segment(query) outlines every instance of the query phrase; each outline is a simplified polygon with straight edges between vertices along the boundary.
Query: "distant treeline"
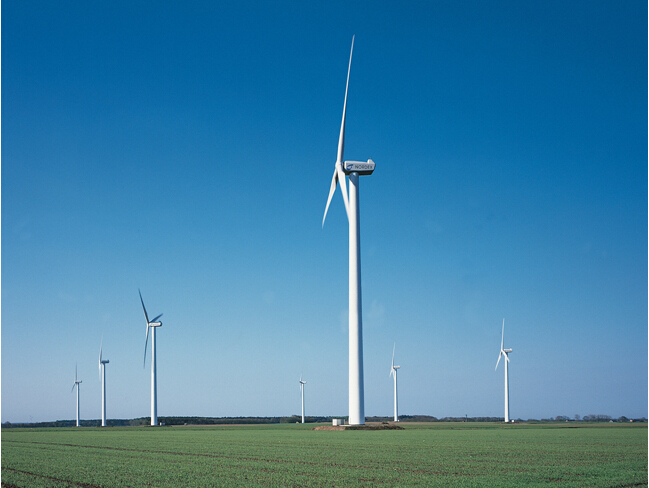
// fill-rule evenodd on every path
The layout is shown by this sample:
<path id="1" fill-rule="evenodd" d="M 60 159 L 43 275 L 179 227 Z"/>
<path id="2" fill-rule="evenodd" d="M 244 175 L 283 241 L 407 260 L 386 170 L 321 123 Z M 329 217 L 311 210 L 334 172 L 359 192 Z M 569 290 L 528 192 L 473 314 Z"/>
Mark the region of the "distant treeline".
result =
<path id="1" fill-rule="evenodd" d="M 294 415 L 289 417 L 200 417 L 196 416 L 188 417 L 158 417 L 158 421 L 160 425 L 170 426 L 187 425 L 221 425 L 244 424 L 256 425 L 264 424 L 296 423 L 301 421 L 301 416 Z M 2 424 L 2 428 L 8 428 L 29 427 L 33 428 L 40 427 L 73 427 L 77 424 L 75 420 L 56 420 L 58 421 L 31 423 L 14 423 L 6 422 Z M 143 417 L 134 419 L 107 419 L 106 423 L 108 427 L 134 426 L 150 426 L 150 417 Z M 97 427 L 101 426 L 101 420 L 80 420 L 81 427 Z M 310 423 L 331 422 L 331 417 L 305 417 L 305 421 Z"/>
<path id="2" fill-rule="evenodd" d="M 287 417 L 200 417 L 196 416 L 188 417 L 158 417 L 159 424 L 167 426 L 190 425 L 222 425 L 245 424 L 255 425 L 266 424 L 300 423 L 301 419 L 297 414 Z M 646 422 L 647 418 L 631 419 L 624 416 L 615 419 L 607 415 L 587 415 L 583 417 L 576 415 L 573 419 L 566 416 L 559 416 L 541 420 L 531 419 L 526 420 L 518 419 L 514 422 Z M 398 419 L 402 422 L 504 422 L 504 417 L 450 417 L 438 418 L 426 415 L 401 415 Z M 58 420 L 51 422 L 25 423 L 12 423 L 8 422 L 2 423 L 2 428 L 32 428 L 55 427 L 73 427 L 77 424 L 75 420 Z M 150 416 L 134 419 L 106 419 L 107 427 L 136 426 L 150 426 Z M 327 417 L 305 416 L 305 423 L 330 423 L 334 417 L 347 420 L 347 416 L 333 417 Z M 80 420 L 81 427 L 98 427 L 102 424 L 98 418 L 97 420 Z M 393 417 L 366 417 L 366 422 L 391 422 Z"/>

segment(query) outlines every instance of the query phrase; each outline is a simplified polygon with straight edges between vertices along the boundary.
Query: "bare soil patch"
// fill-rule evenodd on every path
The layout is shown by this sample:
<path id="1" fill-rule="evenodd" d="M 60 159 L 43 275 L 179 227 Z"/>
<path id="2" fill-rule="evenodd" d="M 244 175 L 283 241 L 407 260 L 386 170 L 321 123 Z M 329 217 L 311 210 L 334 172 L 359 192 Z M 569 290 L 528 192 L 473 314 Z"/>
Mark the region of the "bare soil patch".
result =
<path id="1" fill-rule="evenodd" d="M 373 430 L 371 431 L 380 430 L 404 430 L 404 428 L 400 426 L 395 424 L 382 423 L 380 424 L 350 425 L 340 426 L 334 426 L 332 425 L 315 427 L 313 430 L 342 431 L 340 430 Z"/>

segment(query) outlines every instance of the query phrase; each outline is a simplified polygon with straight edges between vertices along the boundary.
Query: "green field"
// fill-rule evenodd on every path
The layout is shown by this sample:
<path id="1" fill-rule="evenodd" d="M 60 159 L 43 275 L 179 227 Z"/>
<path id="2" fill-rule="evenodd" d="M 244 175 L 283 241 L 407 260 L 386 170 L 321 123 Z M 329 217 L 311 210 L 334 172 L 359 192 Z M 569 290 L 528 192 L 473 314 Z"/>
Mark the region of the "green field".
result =
<path id="1" fill-rule="evenodd" d="M 1 429 L 1 478 L 3 487 L 91 487 L 326 486 L 465 486 L 470 487 L 529 486 L 619 487 L 648 486 L 648 449 L 647 424 L 527 424 L 438 423 L 419 425 L 404 425 L 405 431 L 312 431 L 313 424 L 248 426 L 165 427 Z"/>

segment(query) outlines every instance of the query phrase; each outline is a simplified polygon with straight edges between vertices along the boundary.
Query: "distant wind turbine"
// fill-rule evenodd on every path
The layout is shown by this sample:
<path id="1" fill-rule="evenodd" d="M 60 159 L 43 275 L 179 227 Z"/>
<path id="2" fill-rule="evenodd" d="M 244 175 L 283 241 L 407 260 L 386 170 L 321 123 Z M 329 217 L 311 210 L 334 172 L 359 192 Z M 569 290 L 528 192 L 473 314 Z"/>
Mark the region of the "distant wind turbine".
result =
<path id="1" fill-rule="evenodd" d="M 76 413 L 76 426 L 79 427 L 80 425 L 80 412 L 79 395 L 80 383 L 82 383 L 82 381 L 77 379 L 77 366 L 75 363 L 75 379 L 71 392 L 73 392 L 76 386 L 77 390 L 77 394 Z"/>
<path id="2" fill-rule="evenodd" d="M 390 376 L 394 375 L 394 421 L 397 422 L 398 420 L 398 409 L 397 386 L 397 371 L 401 366 L 394 366 L 394 355 L 396 344 L 396 342 L 393 347 L 392 365 L 391 367 Z"/>
<path id="3" fill-rule="evenodd" d="M 304 386 L 307 382 L 302 380 L 302 374 L 299 381 L 300 385 L 301 396 L 302 416 L 302 422 L 300 423 L 305 423 L 304 408 Z"/>
<path id="4" fill-rule="evenodd" d="M 140 290 L 138 290 L 140 297 L 147 325 L 146 328 L 146 334 L 144 355 L 143 368 L 145 365 L 149 331 L 151 328 L 152 347 L 152 361 L 151 384 L 151 425 L 156 426 L 158 422 L 157 417 L 157 386 L 156 363 L 156 347 L 155 336 L 156 327 L 159 327 L 163 324 L 157 320 L 163 315 L 161 314 L 150 321 L 142 298 Z"/>
<path id="5" fill-rule="evenodd" d="M 102 418 L 101 425 L 102 427 L 106 426 L 106 400 L 105 377 L 105 365 L 109 363 L 109 360 L 103 360 L 102 356 L 103 342 L 103 337 L 100 346 L 99 365 L 99 369 L 101 378 L 102 388 Z"/>
<path id="6" fill-rule="evenodd" d="M 505 357 L 504 365 L 505 371 L 505 421 L 507 424 L 510 420 L 509 415 L 509 401 L 508 378 L 508 364 L 510 361 L 507 355 L 512 352 L 512 349 L 504 349 L 504 324 L 505 320 L 503 319 L 502 333 L 501 340 L 501 345 L 500 352 L 496 366 L 496 371 L 500 360 L 501 356 Z"/>
<path id="7" fill-rule="evenodd" d="M 375 168 L 375 164 L 370 158 L 367 162 L 343 161 L 347 97 L 354 40 L 353 36 L 351 46 L 346 88 L 336 163 L 329 194 L 322 222 L 323 227 L 332 198 L 339 180 L 349 225 L 349 424 L 354 425 L 365 424 L 364 403 L 363 357 L 362 340 L 362 304 L 360 258 L 360 224 L 359 201 L 359 175 L 371 175 Z M 345 176 L 349 176 L 350 189 L 348 196 Z"/>

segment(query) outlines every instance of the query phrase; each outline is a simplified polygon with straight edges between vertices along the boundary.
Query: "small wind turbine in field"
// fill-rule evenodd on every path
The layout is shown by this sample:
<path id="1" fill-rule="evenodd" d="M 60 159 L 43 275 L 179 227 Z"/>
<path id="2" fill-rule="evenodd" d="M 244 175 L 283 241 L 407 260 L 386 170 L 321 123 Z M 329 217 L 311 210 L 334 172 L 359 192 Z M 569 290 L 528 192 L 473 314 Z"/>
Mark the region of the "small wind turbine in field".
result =
<path id="1" fill-rule="evenodd" d="M 502 332 L 501 341 L 501 345 L 500 352 L 496 366 L 496 371 L 500 360 L 501 356 L 505 357 L 504 365 L 505 371 L 505 422 L 510 422 L 509 413 L 509 400 L 508 377 L 508 364 L 510 361 L 507 355 L 512 352 L 512 348 L 504 349 L 504 318 L 503 320 Z"/>
<path id="2" fill-rule="evenodd" d="M 339 180 L 349 226 L 349 424 L 354 425 L 365 424 L 364 403 L 363 357 L 362 340 L 362 303 L 360 261 L 360 224 L 359 201 L 359 175 L 371 175 L 375 168 L 375 164 L 370 158 L 367 162 L 343 161 L 347 97 L 354 40 L 353 36 L 351 46 L 347 80 L 336 163 L 322 223 L 323 227 L 332 198 Z M 349 176 L 349 196 L 347 190 L 346 177 Z"/>
<path id="3" fill-rule="evenodd" d="M 80 394 L 79 392 L 80 386 L 79 386 L 82 381 L 77 379 L 77 366 L 75 363 L 75 379 L 71 392 L 73 392 L 76 386 L 77 392 L 76 413 L 76 426 L 79 427 L 80 425 L 80 409 L 79 398 Z"/>
<path id="4" fill-rule="evenodd" d="M 392 365 L 391 367 L 390 376 L 394 376 L 394 421 L 397 422 L 398 420 L 398 408 L 397 387 L 397 370 L 400 369 L 400 366 L 394 366 L 394 355 L 396 344 L 396 342 L 393 347 Z"/>
<path id="5" fill-rule="evenodd" d="M 109 362 L 109 360 L 104 360 L 102 355 L 103 343 L 103 337 L 100 345 L 99 366 L 102 388 L 102 416 L 101 425 L 102 427 L 106 426 L 106 400 L 105 367 Z"/>
<path id="6" fill-rule="evenodd" d="M 301 423 L 305 423 L 304 410 L 304 386 L 307 382 L 302 380 L 302 374 L 299 381 L 300 385 L 301 397 L 301 413 L 302 411 L 301 419 Z"/>
<path id="7" fill-rule="evenodd" d="M 147 346 L 148 342 L 149 330 L 151 330 L 152 347 L 152 351 L 151 394 L 151 425 L 153 426 L 157 425 L 157 385 L 156 362 L 156 348 L 155 335 L 156 328 L 161 326 L 162 322 L 157 321 L 163 315 L 161 314 L 150 321 L 142 298 L 140 290 L 138 290 L 146 321 L 146 334 L 144 356 L 143 367 L 145 366 Z"/>

